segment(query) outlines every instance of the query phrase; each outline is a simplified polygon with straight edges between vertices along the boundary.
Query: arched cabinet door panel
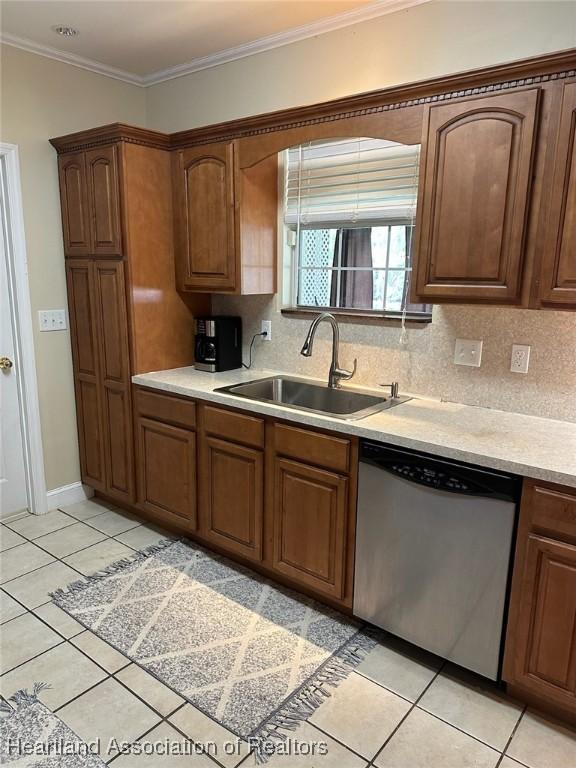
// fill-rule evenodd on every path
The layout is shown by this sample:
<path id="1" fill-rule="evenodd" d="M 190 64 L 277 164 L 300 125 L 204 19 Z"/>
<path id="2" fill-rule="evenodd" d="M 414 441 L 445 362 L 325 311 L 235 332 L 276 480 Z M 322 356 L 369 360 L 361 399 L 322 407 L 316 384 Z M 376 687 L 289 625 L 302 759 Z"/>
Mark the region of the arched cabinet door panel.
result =
<path id="1" fill-rule="evenodd" d="M 236 289 L 236 240 L 235 233 L 233 143 L 227 143 L 193 148 L 176 153 L 174 160 L 174 183 L 176 207 L 176 226 L 177 272 L 179 287 L 183 290 L 195 289 L 232 291 Z"/>
<path id="2" fill-rule="evenodd" d="M 92 244 L 91 251 L 94 255 L 105 256 L 122 256 L 122 251 L 120 217 L 120 208 L 117 151 L 117 146 L 106 146 L 86 151 L 86 165 L 91 217 L 91 238 Z"/>
<path id="3" fill-rule="evenodd" d="M 503 94 L 454 103 L 429 106 L 425 116 L 418 205 L 416 271 L 413 291 L 416 300 L 517 304 L 521 301 L 525 237 L 531 181 L 535 126 L 539 102 L 539 89 Z"/>
<path id="4" fill-rule="evenodd" d="M 87 192 L 85 156 L 83 152 L 60 155 L 58 159 L 62 218 L 65 255 L 71 257 L 88 255 L 90 251 L 90 219 Z"/>
<path id="5" fill-rule="evenodd" d="M 576 308 L 576 81 L 563 85 L 562 99 L 552 179 L 550 209 L 547 221 L 540 286 L 540 297 L 542 304 L 564 308 Z"/>

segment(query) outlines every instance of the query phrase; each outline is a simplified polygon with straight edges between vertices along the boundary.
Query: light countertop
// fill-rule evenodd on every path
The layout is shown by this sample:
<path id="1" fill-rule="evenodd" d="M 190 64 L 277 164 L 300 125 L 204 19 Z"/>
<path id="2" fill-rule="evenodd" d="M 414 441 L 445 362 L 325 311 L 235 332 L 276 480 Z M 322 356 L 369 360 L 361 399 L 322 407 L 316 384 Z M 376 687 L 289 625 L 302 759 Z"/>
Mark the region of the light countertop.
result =
<path id="1" fill-rule="evenodd" d="M 309 426 L 374 440 L 550 482 L 576 487 L 576 423 L 560 421 L 490 409 L 426 399 L 415 399 L 359 420 L 348 421 L 213 391 L 217 388 L 278 374 L 274 371 L 254 370 L 238 370 L 214 374 L 197 371 L 191 367 L 135 375 L 132 380 L 135 384 L 228 406 Z"/>

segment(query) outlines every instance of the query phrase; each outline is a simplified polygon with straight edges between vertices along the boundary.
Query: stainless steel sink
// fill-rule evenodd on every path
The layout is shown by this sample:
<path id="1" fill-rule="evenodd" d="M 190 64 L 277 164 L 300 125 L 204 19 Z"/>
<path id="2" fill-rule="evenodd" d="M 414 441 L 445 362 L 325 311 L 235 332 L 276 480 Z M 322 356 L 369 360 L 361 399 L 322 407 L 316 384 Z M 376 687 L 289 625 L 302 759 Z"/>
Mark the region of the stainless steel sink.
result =
<path id="1" fill-rule="evenodd" d="M 223 392 L 243 398 L 285 406 L 289 408 L 314 412 L 345 420 L 359 419 L 407 401 L 409 397 L 390 398 L 355 389 L 335 389 L 319 383 L 312 383 L 303 379 L 281 376 L 276 376 L 219 388 L 215 392 Z"/>

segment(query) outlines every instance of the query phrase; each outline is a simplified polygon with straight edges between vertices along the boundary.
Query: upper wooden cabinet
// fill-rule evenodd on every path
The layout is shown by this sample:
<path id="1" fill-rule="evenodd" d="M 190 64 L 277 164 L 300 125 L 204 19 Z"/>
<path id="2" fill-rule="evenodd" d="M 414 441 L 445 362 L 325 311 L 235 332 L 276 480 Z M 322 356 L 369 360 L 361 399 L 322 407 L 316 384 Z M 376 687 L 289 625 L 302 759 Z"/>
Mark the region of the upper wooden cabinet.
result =
<path id="1" fill-rule="evenodd" d="M 234 195 L 234 150 L 232 143 L 190 149 L 175 154 L 176 247 L 178 251 L 177 270 L 179 288 L 184 289 L 216 289 L 234 291 L 236 283 L 236 249 Z"/>
<path id="2" fill-rule="evenodd" d="M 91 251 L 94 255 L 105 256 L 120 256 L 122 252 L 120 220 L 120 198 L 118 179 L 117 147 L 113 145 L 94 149 L 86 151 L 86 172 L 88 187 L 88 196 L 91 221 Z"/>
<path id="3" fill-rule="evenodd" d="M 550 199 L 550 209 L 547 217 L 539 291 L 541 304 L 558 308 L 569 307 L 576 308 L 576 82 L 563 84 L 559 114 L 558 130 L 551 176 Z"/>
<path id="4" fill-rule="evenodd" d="M 276 285 L 277 159 L 274 155 L 250 169 L 240 169 L 237 159 L 238 148 L 236 141 L 184 149 L 173 154 L 173 183 L 175 207 L 175 238 L 177 278 L 179 290 L 233 293 L 274 293 Z"/>
<path id="5" fill-rule="evenodd" d="M 86 176 L 86 161 L 84 152 L 74 152 L 63 155 L 58 158 L 64 246 L 65 255 L 71 257 L 88 255 L 91 249 L 90 224 Z"/>
<path id="6" fill-rule="evenodd" d="M 439 301 L 520 303 L 525 235 L 531 178 L 534 137 L 539 98 L 538 88 L 428 107 L 424 121 L 417 230 L 415 298 L 430 302 Z"/>
<path id="7" fill-rule="evenodd" d="M 65 255 L 70 257 L 87 255 L 102 256 L 122 256 L 122 248 L 120 218 L 120 194 L 118 178 L 117 146 L 112 145 L 82 152 L 77 152 L 60 155 L 58 159 Z"/>

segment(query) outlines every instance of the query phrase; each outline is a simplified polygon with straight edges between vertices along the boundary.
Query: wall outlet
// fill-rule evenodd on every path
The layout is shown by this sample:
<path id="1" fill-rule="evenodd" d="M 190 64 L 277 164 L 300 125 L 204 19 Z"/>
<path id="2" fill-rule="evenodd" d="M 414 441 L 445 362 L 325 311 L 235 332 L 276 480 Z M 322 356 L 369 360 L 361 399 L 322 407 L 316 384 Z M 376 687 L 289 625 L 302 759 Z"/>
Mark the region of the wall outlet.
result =
<path id="1" fill-rule="evenodd" d="M 66 311 L 62 309 L 60 310 L 53 310 L 39 311 L 38 314 L 40 331 L 58 331 L 67 329 L 66 316 Z"/>
<path id="2" fill-rule="evenodd" d="M 261 331 L 262 333 L 266 332 L 267 335 L 264 337 L 262 337 L 264 341 L 272 341 L 272 322 L 269 320 L 263 320 L 261 323 Z"/>
<path id="3" fill-rule="evenodd" d="M 510 372 L 526 374 L 528 371 L 531 347 L 527 345 L 512 345 Z"/>
<path id="4" fill-rule="evenodd" d="M 454 355 L 454 364 L 475 367 L 480 367 L 481 363 L 483 342 L 482 340 L 456 339 Z"/>

